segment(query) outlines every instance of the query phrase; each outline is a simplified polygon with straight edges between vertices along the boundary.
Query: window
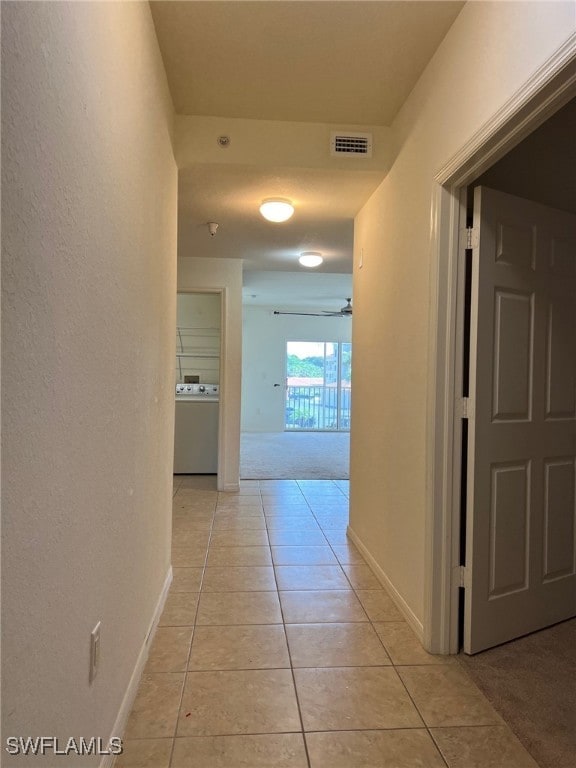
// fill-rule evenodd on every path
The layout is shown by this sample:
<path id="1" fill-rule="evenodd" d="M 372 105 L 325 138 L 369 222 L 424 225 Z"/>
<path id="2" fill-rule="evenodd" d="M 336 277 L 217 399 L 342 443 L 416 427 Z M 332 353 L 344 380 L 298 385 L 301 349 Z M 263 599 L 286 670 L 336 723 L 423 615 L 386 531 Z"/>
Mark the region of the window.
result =
<path id="1" fill-rule="evenodd" d="M 351 376 L 351 361 L 352 347 L 351 343 L 335 342 L 304 342 L 288 341 L 287 346 L 285 430 L 327 430 L 348 431 L 350 427 Z"/>

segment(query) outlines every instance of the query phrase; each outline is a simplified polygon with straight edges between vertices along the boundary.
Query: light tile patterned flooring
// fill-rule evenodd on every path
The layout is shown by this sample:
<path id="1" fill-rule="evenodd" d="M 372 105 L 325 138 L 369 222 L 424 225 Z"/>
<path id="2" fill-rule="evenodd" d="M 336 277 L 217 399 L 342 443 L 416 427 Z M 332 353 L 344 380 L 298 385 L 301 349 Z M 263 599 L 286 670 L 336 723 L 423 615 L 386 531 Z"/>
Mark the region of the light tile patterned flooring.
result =
<path id="1" fill-rule="evenodd" d="M 222 494 L 214 490 L 214 477 L 176 477 L 173 510 L 173 555 L 174 579 L 125 734 L 125 753 L 116 761 L 116 768 L 448 768 L 537 768 L 535 763 L 454 659 L 427 655 L 358 551 L 346 537 L 348 513 L 348 481 L 242 481 L 239 494 Z"/>

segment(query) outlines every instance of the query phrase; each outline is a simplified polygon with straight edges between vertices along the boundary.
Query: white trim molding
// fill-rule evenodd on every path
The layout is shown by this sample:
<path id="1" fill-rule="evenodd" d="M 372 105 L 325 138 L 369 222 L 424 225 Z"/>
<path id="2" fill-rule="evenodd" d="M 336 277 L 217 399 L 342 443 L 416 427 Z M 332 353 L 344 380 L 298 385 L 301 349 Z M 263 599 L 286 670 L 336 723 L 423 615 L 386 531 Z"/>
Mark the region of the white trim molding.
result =
<path id="1" fill-rule="evenodd" d="M 220 392 L 218 432 L 217 469 L 217 491 L 227 491 L 227 478 L 228 474 L 227 459 L 228 435 L 228 413 L 227 404 L 229 400 L 227 390 L 227 362 L 228 358 L 227 337 L 227 327 L 228 307 L 229 299 L 227 287 L 223 287 L 212 291 L 220 295 L 220 316 Z"/>
<path id="2" fill-rule="evenodd" d="M 168 571 L 143 643 L 115 722 L 110 736 L 122 738 L 125 730 L 128 718 L 132 709 L 142 674 L 147 660 L 150 647 L 155 635 L 160 618 L 166 601 L 173 576 L 171 565 Z M 105 755 L 100 763 L 99 768 L 113 768 L 116 759 L 116 755 Z"/>
<path id="3" fill-rule="evenodd" d="M 231 482 L 233 483 L 228 483 L 222 486 L 221 489 L 219 486 L 218 490 L 228 493 L 236 493 L 240 490 L 240 486 L 239 482 L 237 483 Z"/>
<path id="4" fill-rule="evenodd" d="M 427 492 L 425 524 L 425 567 L 424 620 L 423 644 L 428 652 L 445 654 L 457 652 L 453 630 L 455 622 L 451 589 L 453 554 L 452 536 L 454 497 L 453 457 L 454 453 L 454 428 L 453 407 L 456 389 L 456 367 L 455 363 L 458 308 L 458 252 L 459 208 L 457 195 L 436 183 L 432 203 L 432 252 L 430 262 L 430 276 L 429 351 L 430 371 L 427 408 L 427 451 L 426 484 Z"/>
<path id="5" fill-rule="evenodd" d="M 576 33 L 572 33 L 565 42 L 516 92 L 489 120 L 485 122 L 436 174 L 435 181 L 441 185 L 463 186 L 478 176 L 571 99 L 576 94 Z"/>

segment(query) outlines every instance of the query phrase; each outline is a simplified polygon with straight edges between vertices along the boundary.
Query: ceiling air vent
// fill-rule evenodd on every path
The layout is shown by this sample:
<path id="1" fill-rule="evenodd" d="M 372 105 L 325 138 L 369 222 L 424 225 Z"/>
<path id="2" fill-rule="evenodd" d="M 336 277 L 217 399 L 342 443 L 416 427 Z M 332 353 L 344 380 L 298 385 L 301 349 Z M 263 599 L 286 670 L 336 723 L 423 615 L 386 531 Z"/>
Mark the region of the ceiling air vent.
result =
<path id="1" fill-rule="evenodd" d="M 331 156 L 364 157 L 372 157 L 372 134 L 368 133 L 348 132 L 331 132 Z"/>

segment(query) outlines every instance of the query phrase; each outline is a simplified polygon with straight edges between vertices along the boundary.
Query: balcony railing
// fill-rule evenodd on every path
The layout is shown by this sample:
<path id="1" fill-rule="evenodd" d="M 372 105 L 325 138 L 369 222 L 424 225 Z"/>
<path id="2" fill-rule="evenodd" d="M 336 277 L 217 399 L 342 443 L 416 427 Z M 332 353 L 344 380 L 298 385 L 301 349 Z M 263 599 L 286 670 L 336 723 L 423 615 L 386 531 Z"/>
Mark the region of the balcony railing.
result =
<path id="1" fill-rule="evenodd" d="M 310 386 L 296 386 L 288 385 L 286 391 L 285 430 L 329 430 L 350 431 L 350 412 L 351 390 L 349 386 L 338 389 L 337 385 L 327 386 L 318 385 Z"/>

